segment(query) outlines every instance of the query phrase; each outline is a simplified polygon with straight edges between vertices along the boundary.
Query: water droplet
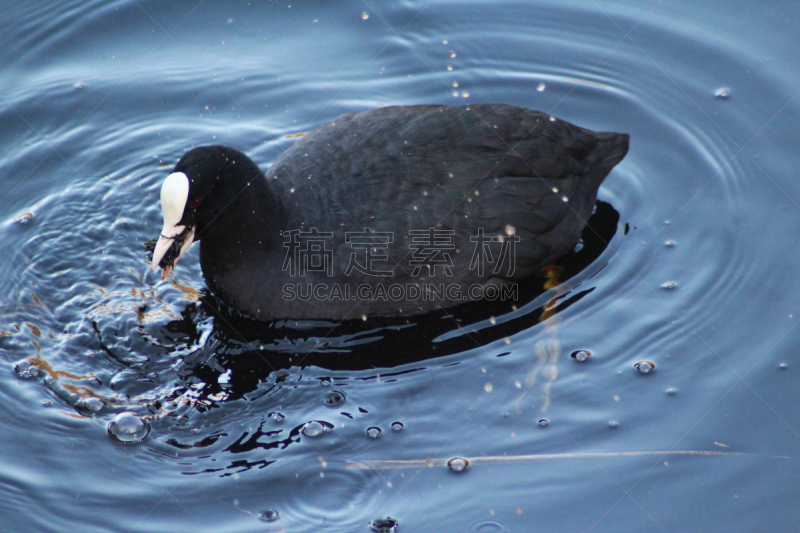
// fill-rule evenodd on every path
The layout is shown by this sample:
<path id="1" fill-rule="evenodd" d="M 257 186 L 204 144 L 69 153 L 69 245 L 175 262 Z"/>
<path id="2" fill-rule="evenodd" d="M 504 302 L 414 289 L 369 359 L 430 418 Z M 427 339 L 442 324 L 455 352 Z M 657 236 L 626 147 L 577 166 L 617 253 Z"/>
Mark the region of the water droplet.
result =
<path id="1" fill-rule="evenodd" d="M 331 407 L 335 407 L 340 405 L 344 403 L 346 398 L 343 392 L 339 391 L 330 391 L 326 396 L 324 401 L 327 406 Z"/>
<path id="2" fill-rule="evenodd" d="M 327 429 L 321 422 L 317 421 L 310 421 L 304 425 L 301 431 L 305 436 L 310 437 L 317 437 L 324 433 Z"/>
<path id="3" fill-rule="evenodd" d="M 369 18 L 369 13 L 367 12 L 362 12 L 361 18 L 363 19 L 361 20 L 368 20 Z"/>
<path id="4" fill-rule="evenodd" d="M 382 431 L 379 427 L 369 427 L 366 431 L 366 433 L 369 437 L 374 439 L 379 437 L 381 435 Z"/>
<path id="5" fill-rule="evenodd" d="M 267 415 L 275 422 L 281 423 L 284 419 L 285 421 L 285 416 L 279 412 L 271 412 Z"/>
<path id="6" fill-rule="evenodd" d="M 728 99 L 730 96 L 730 90 L 727 88 L 720 88 L 715 91 L 714 95 L 716 98 L 723 99 Z"/>
<path id="7" fill-rule="evenodd" d="M 259 520 L 266 522 L 273 522 L 279 520 L 279 513 L 275 510 L 271 509 L 267 509 L 260 512 L 258 516 Z"/>
<path id="8" fill-rule="evenodd" d="M 546 87 L 545 83 L 541 82 L 543 83 L 539 83 L 536 89 L 538 92 L 542 92 L 544 91 Z"/>
<path id="9" fill-rule="evenodd" d="M 787 363 L 780 363 L 778 366 L 779 369 L 782 370 L 786 370 L 788 367 Z"/>
<path id="10" fill-rule="evenodd" d="M 575 351 L 571 353 L 571 357 L 575 359 L 580 362 L 586 361 L 593 354 L 589 350 L 581 349 Z"/>
<path id="11" fill-rule="evenodd" d="M 639 372 L 643 374 L 647 374 L 651 372 L 655 369 L 655 365 L 652 361 L 648 361 L 640 361 L 634 364 L 634 368 L 636 368 Z"/>
<path id="12" fill-rule="evenodd" d="M 549 425 L 549 420 L 544 418 L 538 420 L 538 425 L 542 427 L 545 427 Z"/>
<path id="13" fill-rule="evenodd" d="M 671 240 L 669 240 L 665 242 L 665 246 L 669 248 L 671 248 L 675 246 L 675 242 Z"/>
<path id="14" fill-rule="evenodd" d="M 384 518 L 375 519 L 370 522 L 370 526 L 371 530 L 376 532 L 383 533 L 395 533 L 399 524 L 397 520 L 391 517 Z"/>
<path id="15" fill-rule="evenodd" d="M 403 430 L 405 425 L 401 422 L 397 421 L 391 424 L 391 427 L 393 431 L 398 432 Z"/>
<path id="16" fill-rule="evenodd" d="M 461 472 L 465 470 L 469 464 L 468 460 L 464 458 L 457 457 L 452 459 L 448 460 L 447 465 L 450 470 L 454 472 Z"/>
<path id="17" fill-rule="evenodd" d="M 618 427 L 618 422 L 616 421 L 612 421 L 609 423 L 609 427 L 613 429 L 619 428 Z"/>
<path id="18" fill-rule="evenodd" d="M 676 283 L 674 282 L 667 282 L 661 285 L 661 287 L 662 289 L 667 290 L 674 290 L 676 287 Z"/>
<path id="19" fill-rule="evenodd" d="M 14 368 L 20 378 L 27 379 L 33 378 L 37 376 L 39 372 L 38 366 L 33 365 L 29 360 L 25 359 L 15 363 Z"/>
<path id="20" fill-rule="evenodd" d="M 107 426 L 107 431 L 110 437 L 124 444 L 131 444 L 140 442 L 146 438 L 150 431 L 150 427 L 148 423 L 133 412 L 124 412 L 117 415 Z"/>
<path id="21" fill-rule="evenodd" d="M 675 388 L 668 388 L 666 392 L 667 392 L 668 395 L 673 395 L 677 392 Z"/>
<path id="22" fill-rule="evenodd" d="M 98 398 L 94 397 L 90 397 L 85 399 L 84 399 L 79 402 L 79 407 L 92 412 L 97 412 L 101 410 L 104 406 L 104 402 Z"/>

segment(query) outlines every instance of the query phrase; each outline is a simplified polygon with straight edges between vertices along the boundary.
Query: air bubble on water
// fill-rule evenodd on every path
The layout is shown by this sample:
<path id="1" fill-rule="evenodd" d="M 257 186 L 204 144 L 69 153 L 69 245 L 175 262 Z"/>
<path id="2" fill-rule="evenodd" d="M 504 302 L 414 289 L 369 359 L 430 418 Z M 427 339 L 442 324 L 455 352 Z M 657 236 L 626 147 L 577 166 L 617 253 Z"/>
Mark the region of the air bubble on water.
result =
<path id="1" fill-rule="evenodd" d="M 730 90 L 727 88 L 720 88 L 715 91 L 714 96 L 719 99 L 728 99 L 730 96 Z"/>
<path id="2" fill-rule="evenodd" d="M 668 395 L 673 395 L 677 392 L 675 388 L 668 388 L 666 392 L 667 392 Z"/>
<path id="3" fill-rule="evenodd" d="M 618 422 L 616 421 L 613 421 L 609 422 L 609 427 L 613 429 L 619 428 L 618 427 Z"/>
<path id="4" fill-rule="evenodd" d="M 259 520 L 263 522 L 273 522 L 279 520 L 279 513 L 275 510 L 271 509 L 267 509 L 260 512 L 258 516 Z"/>
<path id="5" fill-rule="evenodd" d="M 14 368 L 19 377 L 24 379 L 28 379 L 36 377 L 39 373 L 39 368 L 31 363 L 29 360 L 25 359 L 15 363 Z"/>
<path id="6" fill-rule="evenodd" d="M 404 425 L 402 422 L 396 421 L 391 424 L 391 427 L 393 431 L 398 432 L 402 431 L 404 429 Z"/>
<path id="7" fill-rule="evenodd" d="M 150 431 L 150 427 L 148 423 L 133 412 L 124 412 L 117 415 L 107 426 L 107 431 L 110 437 L 124 444 L 131 444 L 140 442 L 146 438 Z"/>
<path id="8" fill-rule="evenodd" d="M 361 16 L 362 20 L 368 20 L 370 15 L 369 14 L 368 12 L 362 12 Z"/>
<path id="9" fill-rule="evenodd" d="M 587 360 L 593 354 L 589 350 L 582 349 L 571 352 L 571 357 L 579 362 L 583 362 Z"/>
<path id="10" fill-rule="evenodd" d="M 538 420 L 538 425 L 541 427 L 545 427 L 549 425 L 549 420 L 545 418 L 541 418 L 543 419 Z"/>
<path id="11" fill-rule="evenodd" d="M 275 411 L 268 413 L 268 417 L 271 419 L 275 422 L 281 422 L 285 420 L 285 415 L 279 412 Z"/>
<path id="12" fill-rule="evenodd" d="M 387 517 L 385 518 L 380 518 L 372 520 L 369 525 L 371 530 L 375 532 L 382 533 L 395 533 L 399 524 L 397 520 L 391 517 Z"/>
<path id="13" fill-rule="evenodd" d="M 676 287 L 676 283 L 674 282 L 667 282 L 661 285 L 661 287 L 662 289 L 667 290 L 674 290 Z"/>
<path id="14" fill-rule="evenodd" d="M 304 435 L 308 437 L 317 437 L 323 434 L 327 429 L 321 422 L 317 421 L 310 421 L 305 424 L 301 430 Z"/>
<path id="15" fill-rule="evenodd" d="M 584 243 L 583 239 L 580 239 L 576 244 L 574 248 L 574 252 L 576 253 L 581 251 L 584 247 Z"/>
<path id="16" fill-rule="evenodd" d="M 379 427 L 369 427 L 366 431 L 367 436 L 374 439 L 377 438 L 381 435 L 382 431 Z"/>
<path id="17" fill-rule="evenodd" d="M 326 406 L 333 407 L 339 406 L 345 403 L 346 397 L 344 393 L 340 391 L 330 391 L 325 397 L 324 402 Z"/>
<path id="18" fill-rule="evenodd" d="M 448 460 L 447 465 L 450 470 L 454 472 L 461 472 L 465 470 L 469 464 L 469 462 L 466 458 L 455 457 Z"/>
<path id="19" fill-rule="evenodd" d="M 89 397 L 80 401 L 78 405 L 86 410 L 93 412 L 97 412 L 101 410 L 104 406 L 104 402 L 98 398 L 94 397 Z"/>
<path id="20" fill-rule="evenodd" d="M 640 361 L 634 364 L 634 368 L 638 370 L 641 374 L 647 374 L 651 372 L 655 369 L 655 364 L 651 361 Z"/>
<path id="21" fill-rule="evenodd" d="M 539 83 L 536 88 L 537 92 L 542 92 L 544 91 L 546 87 L 545 83 L 541 82 L 543 83 Z"/>
<path id="22" fill-rule="evenodd" d="M 784 362 L 779 364 L 778 367 L 780 370 L 786 370 L 788 367 L 787 363 Z"/>
<path id="23" fill-rule="evenodd" d="M 675 242 L 671 240 L 667 240 L 665 243 L 665 245 L 666 247 L 671 248 L 675 246 Z"/>

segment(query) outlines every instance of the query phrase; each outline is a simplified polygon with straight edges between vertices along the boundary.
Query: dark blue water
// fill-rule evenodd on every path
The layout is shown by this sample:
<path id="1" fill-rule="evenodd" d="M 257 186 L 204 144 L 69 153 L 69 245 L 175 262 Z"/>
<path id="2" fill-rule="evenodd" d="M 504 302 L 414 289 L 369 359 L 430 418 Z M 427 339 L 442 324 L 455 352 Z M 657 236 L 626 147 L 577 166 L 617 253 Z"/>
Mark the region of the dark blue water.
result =
<path id="1" fill-rule="evenodd" d="M 389 3 L 205 2 L 6 2 L 0 36 L 0 243 L 0 352 L 5 370 L 0 376 L 0 507 L 4 531 L 152 532 L 368 531 L 371 519 L 394 517 L 401 532 L 573 531 L 578 532 L 795 531 L 800 521 L 800 426 L 797 337 L 800 254 L 793 245 L 800 230 L 798 143 L 800 51 L 796 28 L 800 7 L 790 2 L 395 2 Z M 390 329 L 385 324 L 269 331 L 265 338 L 237 337 L 199 300 L 203 286 L 195 247 L 166 282 L 150 270 L 141 245 L 162 227 L 157 195 L 162 181 L 187 148 L 217 142 L 242 149 L 264 168 L 302 133 L 345 113 L 389 104 L 500 102 L 535 108 L 592 129 L 628 132 L 632 148 L 598 194 L 621 217 L 606 246 L 574 275 L 511 316 L 471 318 L 459 329 L 427 318 Z M 108 436 L 107 427 L 119 413 L 132 411 L 151 427 L 142 443 L 123 445 Z M 465 472 L 451 472 L 440 459 L 472 458 Z M 655 363 L 655 371 L 641 375 L 633 366 L 644 359 Z M 542 315 L 551 297 L 562 303 L 578 293 L 581 297 Z M 569 356 L 578 348 L 592 351 L 585 363 Z M 267 509 L 279 513 L 272 523 L 258 518 Z M 533 454 L 572 454 L 534 460 Z M 19 376 L 28 363 L 36 376 Z"/>

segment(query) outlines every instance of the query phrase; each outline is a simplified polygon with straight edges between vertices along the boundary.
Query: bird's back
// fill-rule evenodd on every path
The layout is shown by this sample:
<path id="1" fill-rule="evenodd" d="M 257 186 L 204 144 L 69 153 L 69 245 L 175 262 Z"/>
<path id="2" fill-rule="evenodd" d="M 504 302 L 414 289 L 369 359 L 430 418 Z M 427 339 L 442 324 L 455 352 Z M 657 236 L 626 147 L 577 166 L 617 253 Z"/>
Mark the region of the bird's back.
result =
<path id="1" fill-rule="evenodd" d="M 269 171 L 283 200 L 286 229 L 314 228 L 335 233 L 343 259 L 351 257 L 343 233 L 370 230 L 394 234 L 387 263 L 397 264 L 395 281 L 411 279 L 408 261 L 414 250 L 412 233 L 433 228 L 452 235 L 453 282 L 471 282 L 477 278 L 473 263 L 476 234 L 507 237 L 512 232 L 517 237 L 514 278 L 529 275 L 570 249 L 577 241 L 595 203 L 597 190 L 607 173 L 627 154 L 628 135 L 591 131 L 533 110 L 504 105 L 479 104 L 464 106 L 420 106 L 386 107 L 367 112 L 346 114 L 308 134 L 278 158 Z M 484 271 L 483 279 L 498 276 Z"/>

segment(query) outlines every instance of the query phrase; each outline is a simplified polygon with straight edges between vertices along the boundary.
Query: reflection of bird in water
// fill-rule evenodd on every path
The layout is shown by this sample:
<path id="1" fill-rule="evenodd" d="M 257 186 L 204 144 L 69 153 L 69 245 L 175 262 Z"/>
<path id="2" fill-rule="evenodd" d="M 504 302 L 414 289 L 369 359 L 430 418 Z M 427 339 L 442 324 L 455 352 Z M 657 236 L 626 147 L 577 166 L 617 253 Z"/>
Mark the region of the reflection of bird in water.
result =
<path id="1" fill-rule="evenodd" d="M 526 390 L 517 398 L 515 405 L 518 413 L 526 411 L 522 403 L 526 401 L 530 402 L 536 400 L 529 397 L 528 391 L 536 385 L 537 378 L 541 377 L 543 382 L 541 387 L 542 395 L 540 409 L 541 413 L 545 414 L 551 402 L 551 384 L 558 378 L 558 361 L 561 354 L 561 347 L 557 334 L 559 325 L 562 319 L 556 313 L 556 304 L 561 297 L 569 291 L 569 285 L 558 281 L 563 268 L 555 265 L 551 265 L 541 270 L 546 279 L 543 289 L 556 291 L 553 296 L 543 307 L 538 321 L 545 323 L 544 330 L 535 344 L 536 366 L 525 375 L 524 382 L 520 383 Z"/>

